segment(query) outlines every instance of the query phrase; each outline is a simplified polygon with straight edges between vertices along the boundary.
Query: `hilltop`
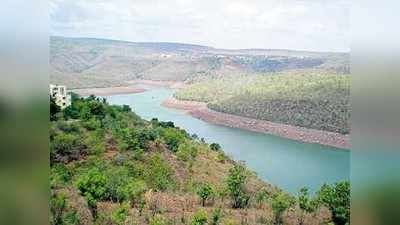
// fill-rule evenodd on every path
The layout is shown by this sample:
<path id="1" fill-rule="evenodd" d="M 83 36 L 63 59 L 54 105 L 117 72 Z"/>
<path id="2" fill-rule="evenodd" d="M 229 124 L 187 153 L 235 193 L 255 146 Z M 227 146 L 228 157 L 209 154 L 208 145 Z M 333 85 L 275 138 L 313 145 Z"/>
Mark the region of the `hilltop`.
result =
<path id="1" fill-rule="evenodd" d="M 221 49 L 205 46 L 177 43 L 159 43 L 133 42 L 87 38 L 69 38 L 52 36 L 50 40 L 50 64 L 51 68 L 50 81 L 54 83 L 63 83 L 72 88 L 93 87 L 103 87 L 127 85 L 126 81 L 137 79 L 153 80 L 182 81 L 186 83 L 192 83 L 211 78 L 220 78 L 228 75 L 261 74 L 268 72 L 276 72 L 300 69 L 316 69 L 338 73 L 349 73 L 349 53 L 312 52 L 276 49 L 241 49 L 235 50 Z"/>

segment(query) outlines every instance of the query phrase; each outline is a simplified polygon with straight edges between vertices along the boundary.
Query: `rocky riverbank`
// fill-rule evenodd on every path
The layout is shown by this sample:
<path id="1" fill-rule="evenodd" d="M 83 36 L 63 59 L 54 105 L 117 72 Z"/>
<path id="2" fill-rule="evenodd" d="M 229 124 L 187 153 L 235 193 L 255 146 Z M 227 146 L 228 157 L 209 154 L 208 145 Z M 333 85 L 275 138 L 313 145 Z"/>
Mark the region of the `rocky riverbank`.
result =
<path id="1" fill-rule="evenodd" d="M 267 121 L 243 117 L 211 110 L 207 108 L 206 103 L 189 101 L 181 101 L 174 98 L 169 98 L 161 104 L 166 107 L 180 109 L 188 111 L 192 116 L 211 123 L 258 132 L 275 135 L 308 143 L 316 143 L 343 149 L 350 149 L 349 135 L 346 135 L 325 131 L 311 129 L 283 124 L 275 123 Z"/>
<path id="2" fill-rule="evenodd" d="M 82 96 L 90 96 L 88 95 L 103 96 L 114 95 L 123 94 L 136 93 L 140 93 L 146 91 L 146 89 L 138 87 L 132 86 L 122 86 L 118 87 L 114 87 L 96 88 L 74 89 L 72 90 L 71 91 Z"/>

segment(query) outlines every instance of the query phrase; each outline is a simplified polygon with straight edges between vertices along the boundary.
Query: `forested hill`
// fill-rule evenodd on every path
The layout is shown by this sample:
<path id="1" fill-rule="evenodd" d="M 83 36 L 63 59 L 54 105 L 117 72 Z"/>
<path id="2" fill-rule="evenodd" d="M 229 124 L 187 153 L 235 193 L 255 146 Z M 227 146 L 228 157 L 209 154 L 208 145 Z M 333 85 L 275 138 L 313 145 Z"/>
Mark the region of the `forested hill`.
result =
<path id="1" fill-rule="evenodd" d="M 319 72 L 314 73 L 309 71 L 297 74 L 289 73 L 278 73 L 253 76 L 228 77 L 221 79 L 214 79 L 194 84 L 189 86 L 184 89 L 177 92 L 174 96 L 181 100 L 187 100 L 207 102 L 210 109 L 222 112 L 279 123 L 345 134 L 348 134 L 350 130 L 350 75 L 322 74 Z"/>
<path id="2" fill-rule="evenodd" d="M 234 161 L 227 157 L 217 143 L 207 144 L 204 140 L 177 127 L 171 122 L 163 122 L 156 119 L 145 121 L 132 112 L 129 106 L 110 106 L 105 100 L 94 97 L 83 98 L 73 95 L 72 105 L 62 111 L 55 105 L 54 100 L 50 99 L 50 160 L 51 165 L 50 178 L 51 189 L 50 208 L 50 223 L 55 225 L 66 224 L 109 224 L 113 225 L 134 224 L 166 225 L 173 224 L 188 224 L 195 225 L 218 224 L 305 224 L 312 225 L 333 223 L 340 225 L 349 223 L 349 182 L 341 182 L 334 185 L 325 185 L 311 198 L 307 189 L 299 190 L 299 195 L 293 196 L 263 182 L 242 163 Z"/>
<path id="3" fill-rule="evenodd" d="M 203 80 L 209 78 L 223 77 L 227 75 L 256 74 L 301 69 L 318 69 L 335 73 L 349 73 L 349 53 L 329 53 L 285 50 L 263 49 L 251 49 L 233 50 L 219 49 L 205 46 L 176 43 L 139 43 L 123 41 L 83 38 L 50 37 L 50 61 L 51 69 L 50 82 L 65 84 L 72 88 L 81 87 L 94 87 L 124 85 L 126 81 L 134 79 L 164 80 L 183 81 L 189 83 Z"/>

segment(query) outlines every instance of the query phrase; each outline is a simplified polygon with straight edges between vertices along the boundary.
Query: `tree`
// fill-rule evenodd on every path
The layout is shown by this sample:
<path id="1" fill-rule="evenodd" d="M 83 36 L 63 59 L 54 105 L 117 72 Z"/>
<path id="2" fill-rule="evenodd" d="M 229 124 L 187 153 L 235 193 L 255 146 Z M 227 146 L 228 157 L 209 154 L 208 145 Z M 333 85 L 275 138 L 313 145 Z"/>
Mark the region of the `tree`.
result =
<path id="1" fill-rule="evenodd" d="M 185 137 L 183 133 L 179 130 L 172 128 L 165 128 L 164 130 L 163 137 L 165 141 L 166 145 L 167 144 L 171 151 L 175 152 L 177 151 L 180 144 L 184 141 Z"/>
<path id="2" fill-rule="evenodd" d="M 200 211 L 197 211 L 193 217 L 192 222 L 191 220 L 191 225 L 203 225 L 207 224 L 207 215 L 206 211 L 202 210 L 198 210 Z"/>
<path id="3" fill-rule="evenodd" d="M 349 223 L 350 219 L 350 183 L 347 181 L 336 183 L 336 184 L 332 186 L 330 185 L 324 184 L 317 193 L 318 202 L 327 206 L 331 211 L 333 215 L 333 220 L 335 224 L 340 225 L 344 225 Z"/>
<path id="4" fill-rule="evenodd" d="M 309 196 L 308 188 L 304 187 L 300 189 L 298 196 L 298 200 L 299 206 L 302 211 L 300 219 L 300 225 L 303 225 L 304 223 L 304 212 L 310 213 L 315 211 L 316 207 L 317 206 L 313 203 L 315 202 L 311 200 Z"/>
<path id="5" fill-rule="evenodd" d="M 129 105 L 123 105 L 122 107 L 122 111 L 125 112 L 131 112 L 132 110 Z"/>
<path id="6" fill-rule="evenodd" d="M 295 199 L 291 196 L 290 195 L 283 192 L 280 192 L 273 197 L 271 205 L 275 215 L 275 224 L 279 225 L 282 224 L 282 215 L 284 211 L 290 207 L 295 203 Z"/>
<path id="7" fill-rule="evenodd" d="M 61 111 L 61 108 L 55 103 L 55 99 L 50 94 L 49 98 L 50 96 L 50 120 L 52 121 L 56 120 L 56 114 Z"/>
<path id="8" fill-rule="evenodd" d="M 247 178 L 245 168 L 243 165 L 239 164 L 235 164 L 235 166 L 229 170 L 229 176 L 228 174 L 227 184 L 229 193 L 232 200 L 232 207 L 235 208 L 243 208 L 248 205 L 249 200 L 249 196 L 246 192 L 245 194 L 244 186 Z"/>
<path id="9" fill-rule="evenodd" d="M 198 196 L 202 199 L 202 205 L 204 208 L 206 200 L 213 194 L 213 190 L 211 186 L 209 184 L 205 183 L 206 184 L 202 184 L 199 188 L 197 192 Z"/>
<path id="10" fill-rule="evenodd" d="M 218 151 L 222 148 L 221 147 L 218 143 L 212 143 L 210 146 L 211 150 Z"/>
<path id="11" fill-rule="evenodd" d="M 107 195 L 107 187 L 106 189 L 107 181 L 106 176 L 105 176 L 97 169 L 92 169 L 90 170 L 85 174 L 78 179 L 77 183 L 77 187 L 81 193 L 86 199 L 93 216 L 95 219 L 97 216 L 97 200 L 102 200 L 106 199 Z"/>

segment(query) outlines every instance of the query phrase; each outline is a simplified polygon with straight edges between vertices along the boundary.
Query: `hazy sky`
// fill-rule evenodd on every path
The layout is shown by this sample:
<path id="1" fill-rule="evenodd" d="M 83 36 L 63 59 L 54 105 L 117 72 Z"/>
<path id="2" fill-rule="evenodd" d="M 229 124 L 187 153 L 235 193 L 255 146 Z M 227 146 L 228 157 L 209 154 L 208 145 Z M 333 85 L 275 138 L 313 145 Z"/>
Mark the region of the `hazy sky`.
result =
<path id="1" fill-rule="evenodd" d="M 221 48 L 275 48 L 322 51 L 349 51 L 350 47 L 349 26 L 349 0 L 219 0 L 51 0 L 51 35 L 106 38 L 142 42 L 179 42 L 206 45 Z"/>

